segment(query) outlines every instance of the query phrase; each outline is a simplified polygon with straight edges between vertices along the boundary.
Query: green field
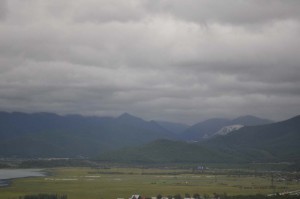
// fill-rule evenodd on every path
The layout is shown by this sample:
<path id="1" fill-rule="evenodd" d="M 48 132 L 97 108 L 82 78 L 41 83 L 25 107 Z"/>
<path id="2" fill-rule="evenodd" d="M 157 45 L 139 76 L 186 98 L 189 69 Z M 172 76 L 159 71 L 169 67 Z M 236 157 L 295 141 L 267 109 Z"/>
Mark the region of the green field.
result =
<path id="1" fill-rule="evenodd" d="M 231 195 L 237 195 L 239 194 L 246 195 L 259 193 L 264 194 L 269 194 L 275 192 L 291 191 L 300 189 L 300 183 L 296 181 L 298 173 L 291 174 L 273 173 L 268 172 L 264 173 L 244 172 L 228 170 L 224 171 L 216 170 L 205 171 L 204 173 L 193 173 L 192 170 L 174 169 L 153 169 L 131 168 L 113 168 L 105 169 L 83 168 L 56 168 L 45 170 L 51 173 L 45 177 L 41 177 L 17 179 L 12 182 L 11 186 L 0 188 L 0 199 L 16 199 L 20 196 L 28 194 L 45 193 L 50 193 L 67 194 L 69 199 L 106 199 L 127 198 L 133 194 L 139 194 L 147 197 L 156 196 L 161 193 L 163 196 L 179 194 L 183 196 L 187 193 L 191 194 L 198 193 L 203 196 L 205 194 L 211 195 L 215 193 Z"/>

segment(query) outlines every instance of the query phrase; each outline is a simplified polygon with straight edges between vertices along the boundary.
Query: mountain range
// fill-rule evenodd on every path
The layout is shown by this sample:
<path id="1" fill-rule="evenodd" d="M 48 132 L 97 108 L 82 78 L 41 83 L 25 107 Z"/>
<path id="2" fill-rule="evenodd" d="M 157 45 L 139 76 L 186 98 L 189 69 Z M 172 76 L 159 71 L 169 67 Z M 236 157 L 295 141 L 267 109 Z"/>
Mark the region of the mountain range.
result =
<path id="1" fill-rule="evenodd" d="M 142 163 L 214 163 L 238 163 L 261 162 L 300 162 L 300 149 L 299 145 L 300 141 L 300 116 L 298 116 L 282 122 L 280 122 L 256 126 L 251 126 L 243 127 L 229 134 L 223 136 L 219 135 L 215 136 L 210 139 L 190 143 L 181 141 L 159 140 L 140 147 L 130 148 L 123 149 L 102 154 L 99 159 L 103 161 L 137 162 Z"/>
<path id="2" fill-rule="evenodd" d="M 146 121 L 138 117 L 125 113 L 117 117 L 96 117 L 76 115 L 67 115 L 63 116 L 51 113 L 40 113 L 0 112 L 0 157 L 20 157 L 24 158 L 35 157 L 99 157 L 99 160 L 107 161 L 152 162 L 237 162 L 262 161 L 299 161 L 299 149 L 300 116 L 281 122 L 273 123 L 269 120 L 259 118 L 252 116 L 245 116 L 234 119 L 212 119 L 189 126 L 184 124 L 161 121 Z"/>
<path id="3" fill-rule="evenodd" d="M 213 136 L 224 127 L 229 126 L 236 125 L 249 126 L 253 126 L 272 123 L 273 121 L 267 119 L 263 119 L 253 116 L 248 115 L 246 116 L 242 116 L 235 119 L 229 120 L 231 119 L 217 118 L 209 119 L 202 122 L 200 122 L 186 129 L 181 135 L 181 139 L 185 140 L 194 141 L 199 141 Z"/>
<path id="4" fill-rule="evenodd" d="M 213 148 L 219 151 L 221 150 L 224 152 L 233 154 L 236 156 L 242 156 L 247 159 L 253 161 L 265 162 L 272 161 L 286 161 L 291 162 L 300 160 L 300 115 L 285 121 L 270 124 L 255 126 L 247 126 L 233 132 L 225 136 L 218 136 L 214 138 L 201 143 L 203 147 Z"/>
<path id="5" fill-rule="evenodd" d="M 153 121 L 149 122 L 126 113 L 116 118 L 108 117 L 86 117 L 79 115 L 72 115 L 62 116 L 51 113 L 36 113 L 30 114 L 15 112 L 12 113 L 0 112 L 0 157 L 65 157 L 90 156 L 94 156 L 103 151 L 121 148 L 127 146 L 137 146 L 159 139 L 177 139 L 176 135 L 162 127 Z"/>

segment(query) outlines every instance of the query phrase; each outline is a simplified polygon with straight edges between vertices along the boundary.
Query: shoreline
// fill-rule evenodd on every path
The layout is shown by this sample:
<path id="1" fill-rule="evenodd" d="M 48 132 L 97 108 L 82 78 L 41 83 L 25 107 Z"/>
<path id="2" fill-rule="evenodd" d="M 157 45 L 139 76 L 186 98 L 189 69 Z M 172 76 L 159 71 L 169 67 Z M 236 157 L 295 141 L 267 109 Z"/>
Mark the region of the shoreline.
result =
<path id="1" fill-rule="evenodd" d="M 0 177 L 0 189 L 3 188 L 5 188 L 11 186 L 13 180 L 24 178 L 28 178 L 41 177 L 49 176 L 51 174 L 48 172 L 44 170 L 46 169 L 0 169 L 0 172 L 11 172 L 13 173 L 15 171 L 21 172 L 24 171 L 29 172 L 28 174 L 24 173 L 22 175 L 18 174 L 21 176 L 15 176 L 9 177 L 5 176 L 1 178 L 1 174 Z"/>
<path id="2" fill-rule="evenodd" d="M 4 180 L 0 179 L 0 188 L 9 187 L 11 184 L 13 179 L 2 179 Z"/>

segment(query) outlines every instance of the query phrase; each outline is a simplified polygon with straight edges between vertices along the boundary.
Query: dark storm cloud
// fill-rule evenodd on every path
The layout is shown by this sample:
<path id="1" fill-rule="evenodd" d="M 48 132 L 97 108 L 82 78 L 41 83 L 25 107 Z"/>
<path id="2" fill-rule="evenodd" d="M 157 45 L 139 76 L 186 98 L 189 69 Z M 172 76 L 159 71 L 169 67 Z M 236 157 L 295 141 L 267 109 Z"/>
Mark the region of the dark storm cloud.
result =
<path id="1" fill-rule="evenodd" d="M 233 117 L 246 114 L 251 114 L 272 119 L 284 119 L 300 113 L 300 82 L 299 78 L 300 52 L 300 18 L 298 1 L 221 1 L 203 0 L 171 1 L 109 0 L 39 1 L 33 0 L 19 1 L 11 0 L 0 4 L 0 98 L 0 109 L 11 111 L 49 111 L 63 114 L 72 113 L 91 115 L 117 115 L 123 112 L 129 112 L 147 119 L 161 119 L 193 123 L 211 117 Z"/>

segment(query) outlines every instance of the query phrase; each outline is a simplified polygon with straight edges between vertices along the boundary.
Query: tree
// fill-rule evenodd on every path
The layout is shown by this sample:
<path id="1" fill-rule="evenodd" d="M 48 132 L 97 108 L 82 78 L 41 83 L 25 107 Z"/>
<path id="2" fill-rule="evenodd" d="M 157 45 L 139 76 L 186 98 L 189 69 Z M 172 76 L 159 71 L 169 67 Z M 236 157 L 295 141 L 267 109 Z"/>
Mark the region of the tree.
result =
<path id="1" fill-rule="evenodd" d="M 195 193 L 194 195 L 193 193 L 193 198 L 198 199 L 200 199 L 200 194 L 199 193 Z"/>
<path id="2" fill-rule="evenodd" d="M 181 195 L 180 194 L 176 194 L 175 196 L 174 194 L 174 199 L 182 199 Z"/>
<path id="3" fill-rule="evenodd" d="M 218 194 L 217 193 L 213 193 L 215 199 L 216 199 L 220 198 Z"/>
<path id="4" fill-rule="evenodd" d="M 67 199 L 67 195 L 63 195 L 51 194 L 39 194 L 35 195 L 30 195 L 20 196 L 19 199 Z"/>
<path id="5" fill-rule="evenodd" d="M 209 195 L 208 194 L 204 194 L 204 199 L 209 199 Z"/>

